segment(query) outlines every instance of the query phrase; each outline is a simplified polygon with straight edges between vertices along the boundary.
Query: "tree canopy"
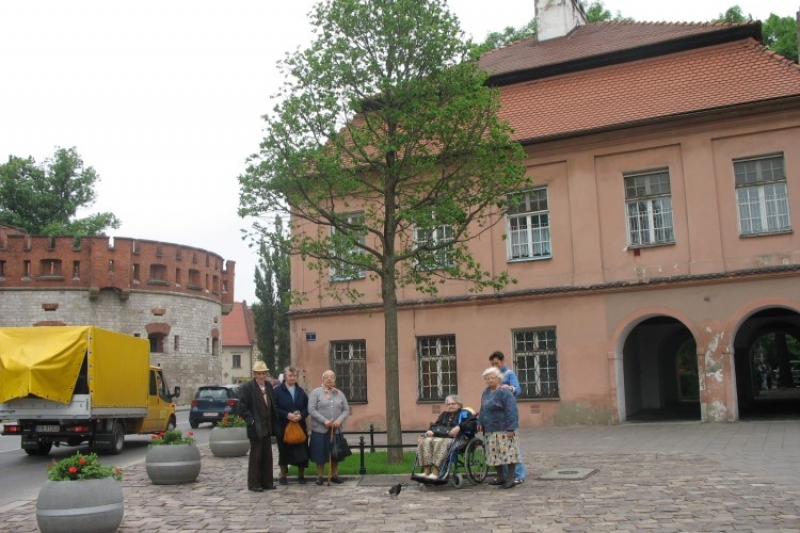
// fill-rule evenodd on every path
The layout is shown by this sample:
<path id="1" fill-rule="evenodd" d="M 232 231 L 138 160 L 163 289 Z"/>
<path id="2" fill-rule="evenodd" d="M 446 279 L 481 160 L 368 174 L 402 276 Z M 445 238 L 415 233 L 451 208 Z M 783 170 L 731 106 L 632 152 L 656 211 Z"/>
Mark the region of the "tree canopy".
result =
<path id="1" fill-rule="evenodd" d="M 93 167 L 84 167 L 83 161 L 75 148 L 56 148 L 53 157 L 38 165 L 32 157 L 24 158 L 11 155 L 5 164 L 0 164 L 0 222 L 22 228 L 34 235 L 63 235 L 86 236 L 98 235 L 108 228 L 118 228 L 121 222 L 110 212 L 94 214 L 84 218 L 76 218 L 77 209 L 90 207 L 96 199 L 95 185 L 100 179 Z"/>
<path id="2" fill-rule="evenodd" d="M 471 57 L 472 42 L 465 42 L 457 21 L 440 0 L 322 0 L 309 15 L 317 37 L 308 49 L 289 54 L 280 65 L 287 78 L 273 112 L 266 116 L 266 135 L 239 181 L 241 190 L 240 215 L 262 217 L 285 210 L 291 213 L 288 250 L 305 258 L 306 267 L 316 270 L 321 292 L 357 300 L 363 296 L 359 279 L 379 281 L 385 321 L 386 401 L 388 442 L 400 444 L 397 300 L 397 286 L 409 285 L 424 293 L 435 294 L 439 283 L 447 279 L 467 280 L 474 291 L 502 287 L 510 281 L 506 272 L 490 272 L 473 258 L 467 243 L 502 219 L 504 195 L 527 184 L 521 147 L 510 139 L 511 128 L 498 117 L 500 103 L 497 91 L 485 85 L 486 75 Z M 254 227 L 258 239 L 270 229 L 257 221 Z M 393 461 L 401 458 L 401 449 L 389 451 Z"/>

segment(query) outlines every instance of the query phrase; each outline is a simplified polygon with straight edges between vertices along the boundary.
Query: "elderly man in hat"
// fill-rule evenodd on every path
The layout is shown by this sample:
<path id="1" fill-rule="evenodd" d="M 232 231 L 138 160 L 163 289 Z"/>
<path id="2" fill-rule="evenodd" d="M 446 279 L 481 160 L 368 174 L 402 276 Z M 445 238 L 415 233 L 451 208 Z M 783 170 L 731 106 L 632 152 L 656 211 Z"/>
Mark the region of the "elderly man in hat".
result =
<path id="1" fill-rule="evenodd" d="M 275 489 L 273 474 L 273 459 L 271 438 L 279 428 L 272 387 L 267 381 L 268 369 L 263 361 L 257 361 L 253 367 L 253 373 L 254 379 L 242 385 L 239 392 L 240 400 L 240 412 L 242 417 L 247 423 L 247 434 L 250 441 L 250 451 L 248 467 L 248 489 L 255 492 Z"/>

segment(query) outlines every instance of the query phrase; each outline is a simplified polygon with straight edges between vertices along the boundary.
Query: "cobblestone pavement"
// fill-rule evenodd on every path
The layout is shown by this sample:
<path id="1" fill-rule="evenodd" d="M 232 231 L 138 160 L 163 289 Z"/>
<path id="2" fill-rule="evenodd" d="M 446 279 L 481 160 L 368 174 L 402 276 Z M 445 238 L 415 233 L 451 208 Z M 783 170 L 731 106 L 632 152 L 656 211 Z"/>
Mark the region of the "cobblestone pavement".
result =
<path id="1" fill-rule="evenodd" d="M 275 532 L 298 533 L 323 531 L 459 533 L 584 532 L 800 532 L 800 420 L 706 424 L 693 423 L 627 424 L 616 426 L 524 429 L 521 433 L 529 479 L 510 491 L 484 485 L 422 487 L 405 476 L 355 476 L 339 486 L 297 485 L 291 477 L 289 486 L 255 494 L 245 489 L 246 458 L 214 458 L 204 446 L 201 475 L 195 484 L 157 487 L 147 480 L 143 462 L 127 468 L 124 477 L 125 513 L 120 532 L 154 533 L 227 532 Z M 0 532 L 13 533 L 36 532 L 35 504 L 32 500 L 0 514 Z M 570 481 L 537 479 L 551 470 L 597 470 L 586 479 Z M 406 484 L 396 501 L 384 494 L 389 486 L 400 481 Z"/>

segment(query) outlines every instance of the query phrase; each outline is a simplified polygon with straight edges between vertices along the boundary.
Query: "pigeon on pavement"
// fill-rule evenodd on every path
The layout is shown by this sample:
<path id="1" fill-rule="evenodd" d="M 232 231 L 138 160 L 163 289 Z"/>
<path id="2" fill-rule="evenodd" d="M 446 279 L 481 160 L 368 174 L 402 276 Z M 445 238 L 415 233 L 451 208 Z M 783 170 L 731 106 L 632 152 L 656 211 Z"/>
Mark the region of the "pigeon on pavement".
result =
<path id="1" fill-rule="evenodd" d="M 398 484 L 393 486 L 388 490 L 387 494 L 391 496 L 392 498 L 396 498 L 399 494 L 400 493 L 402 488 L 402 484 L 398 482 Z"/>

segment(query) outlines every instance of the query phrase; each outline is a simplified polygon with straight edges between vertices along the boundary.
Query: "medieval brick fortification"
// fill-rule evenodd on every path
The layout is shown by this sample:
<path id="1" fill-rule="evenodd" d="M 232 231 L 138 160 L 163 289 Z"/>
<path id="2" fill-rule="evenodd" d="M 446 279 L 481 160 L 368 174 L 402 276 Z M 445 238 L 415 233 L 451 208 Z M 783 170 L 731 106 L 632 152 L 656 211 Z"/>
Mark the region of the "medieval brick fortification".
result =
<path id="1" fill-rule="evenodd" d="M 14 228 L 0 225 L 0 326 L 72 325 L 92 325 L 148 339 L 151 344 L 151 363 L 165 367 L 170 386 L 179 385 L 183 389 L 179 403 L 188 403 L 199 385 L 219 382 L 222 374 L 219 357 L 222 334 L 222 315 L 231 311 L 234 300 L 235 263 L 202 249 L 167 243 L 126 238 L 90 237 L 86 238 L 31 236 Z"/>

